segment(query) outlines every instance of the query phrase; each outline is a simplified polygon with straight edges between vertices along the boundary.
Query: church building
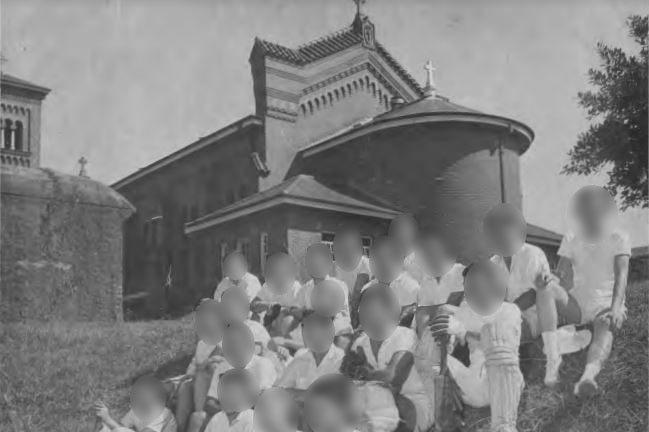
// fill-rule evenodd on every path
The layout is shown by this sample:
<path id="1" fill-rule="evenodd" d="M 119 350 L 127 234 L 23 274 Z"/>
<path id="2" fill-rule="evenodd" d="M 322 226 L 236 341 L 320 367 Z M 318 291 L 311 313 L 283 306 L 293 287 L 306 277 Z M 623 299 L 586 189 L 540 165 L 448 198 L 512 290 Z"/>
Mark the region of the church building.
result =
<path id="1" fill-rule="evenodd" d="M 519 121 L 457 105 L 436 91 L 429 62 L 427 83 L 422 86 L 376 38 L 374 23 L 358 10 L 350 26 L 295 48 L 256 38 L 249 57 L 255 100 L 255 112 L 117 181 L 113 186 L 138 209 L 125 228 L 125 292 L 148 291 L 150 311 L 192 302 L 212 293 L 221 274 L 221 261 L 228 252 L 237 249 L 247 256 L 253 273 L 261 274 L 267 254 L 284 249 L 297 258 L 302 257 L 306 246 L 315 241 L 331 242 L 333 234 L 342 223 L 356 224 L 363 234 L 364 246 L 369 247 L 374 237 L 384 233 L 391 219 L 400 212 L 412 212 L 423 225 L 435 225 L 448 233 L 464 261 L 484 253 L 480 232 L 482 218 L 491 206 L 502 201 L 522 205 L 519 159 L 535 138 L 532 129 Z M 530 225 L 528 240 L 553 254 L 561 238 L 558 234 Z"/>

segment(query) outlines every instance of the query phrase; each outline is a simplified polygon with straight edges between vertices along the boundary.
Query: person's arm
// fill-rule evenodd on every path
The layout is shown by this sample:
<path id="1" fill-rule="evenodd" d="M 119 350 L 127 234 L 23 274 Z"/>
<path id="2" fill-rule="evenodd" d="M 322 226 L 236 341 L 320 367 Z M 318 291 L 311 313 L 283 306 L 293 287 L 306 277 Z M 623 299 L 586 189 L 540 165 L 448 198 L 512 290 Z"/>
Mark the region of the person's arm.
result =
<path id="1" fill-rule="evenodd" d="M 559 282 L 561 286 L 567 290 L 571 290 L 574 285 L 574 271 L 572 262 L 570 258 L 563 256 L 559 256 L 557 267 L 554 273 L 559 278 Z"/>
<path id="2" fill-rule="evenodd" d="M 628 279 L 629 259 L 629 255 L 617 255 L 614 259 L 614 281 L 613 296 L 610 315 L 612 323 L 618 329 L 621 327 L 625 317 L 624 308 L 625 295 Z"/>
<path id="3" fill-rule="evenodd" d="M 269 302 L 264 301 L 260 298 L 257 296 L 252 300 L 250 304 L 250 308 L 253 313 L 260 314 L 267 311 L 271 308 L 272 304 Z"/>
<path id="4" fill-rule="evenodd" d="M 536 304 L 536 293 L 535 289 L 530 289 L 522 294 L 522 295 L 515 299 L 513 303 L 517 305 L 521 311 L 525 311 Z"/>
<path id="5" fill-rule="evenodd" d="M 383 369 L 369 371 L 368 375 L 368 379 L 382 381 L 391 386 L 395 392 L 400 393 L 402 387 L 409 375 L 414 363 L 414 357 L 411 351 L 401 351 L 395 352 L 387 366 Z"/>
<path id="6" fill-rule="evenodd" d="M 97 401 L 94 406 L 97 417 L 111 430 L 121 427 L 121 425 L 117 421 L 112 418 L 106 405 L 101 401 Z"/>

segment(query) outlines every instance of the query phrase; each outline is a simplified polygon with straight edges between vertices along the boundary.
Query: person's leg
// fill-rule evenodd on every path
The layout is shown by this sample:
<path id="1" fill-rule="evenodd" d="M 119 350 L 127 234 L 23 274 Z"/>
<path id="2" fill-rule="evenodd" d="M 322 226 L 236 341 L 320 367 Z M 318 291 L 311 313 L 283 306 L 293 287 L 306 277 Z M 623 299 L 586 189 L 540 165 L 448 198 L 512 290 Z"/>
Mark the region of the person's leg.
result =
<path id="1" fill-rule="evenodd" d="M 579 323 L 581 319 L 581 313 L 578 305 L 565 289 L 555 283 L 550 283 L 545 287 L 537 290 L 536 301 L 536 308 L 538 316 L 538 323 L 544 345 L 543 349 L 546 356 L 546 372 L 544 381 L 546 385 L 552 386 L 558 382 L 558 373 L 562 361 L 558 337 L 557 329 L 559 322 L 559 313 L 561 313 L 563 320 L 567 323 Z"/>
<path id="2" fill-rule="evenodd" d="M 211 383 L 212 373 L 210 370 L 202 369 L 197 371 L 193 381 L 193 403 L 194 411 L 203 411 L 208 391 Z"/>
<path id="3" fill-rule="evenodd" d="M 415 406 L 411 400 L 400 394 L 395 395 L 395 402 L 399 414 L 400 422 L 395 432 L 414 432 L 417 426 L 417 414 Z"/>
<path id="4" fill-rule="evenodd" d="M 193 381 L 186 381 L 181 383 L 178 389 L 175 412 L 175 416 L 179 432 L 185 432 L 189 418 L 194 409 L 193 408 L 194 396 Z"/>
<path id="5" fill-rule="evenodd" d="M 603 364 L 608 358 L 611 352 L 613 337 L 610 320 L 606 314 L 608 309 L 599 313 L 593 322 L 593 339 L 588 351 L 587 357 L 587 361 L 583 375 L 575 387 L 575 392 L 578 396 L 583 397 L 589 396 L 597 392 L 597 386 L 595 379 L 599 373 Z"/>
<path id="6" fill-rule="evenodd" d="M 489 388 L 489 400 L 491 415 L 491 430 L 501 432 L 516 432 L 517 414 L 524 382 L 523 377 L 518 366 L 514 364 L 506 364 L 498 365 L 488 364 L 486 369 L 488 378 Z"/>

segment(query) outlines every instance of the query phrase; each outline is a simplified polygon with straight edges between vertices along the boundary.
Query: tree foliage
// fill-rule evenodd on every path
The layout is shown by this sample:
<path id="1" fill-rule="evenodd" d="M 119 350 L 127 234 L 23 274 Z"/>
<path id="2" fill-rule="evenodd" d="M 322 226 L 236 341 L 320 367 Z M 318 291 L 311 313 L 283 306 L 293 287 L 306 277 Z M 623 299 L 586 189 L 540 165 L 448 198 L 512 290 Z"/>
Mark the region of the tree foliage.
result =
<path id="1" fill-rule="evenodd" d="M 602 62 L 599 68 L 591 68 L 588 73 L 593 90 L 578 93 L 579 103 L 586 111 L 591 124 L 588 130 L 579 135 L 577 143 L 569 152 L 569 162 L 563 167 L 563 173 L 568 174 L 589 175 L 608 168 L 608 189 L 621 199 L 622 207 L 648 207 L 648 112 L 647 108 L 648 88 L 647 40 L 648 36 L 648 16 L 632 15 L 627 20 L 629 35 L 639 46 L 639 52 L 634 55 L 627 54 L 620 48 L 610 47 L 600 42 L 596 48 Z"/>

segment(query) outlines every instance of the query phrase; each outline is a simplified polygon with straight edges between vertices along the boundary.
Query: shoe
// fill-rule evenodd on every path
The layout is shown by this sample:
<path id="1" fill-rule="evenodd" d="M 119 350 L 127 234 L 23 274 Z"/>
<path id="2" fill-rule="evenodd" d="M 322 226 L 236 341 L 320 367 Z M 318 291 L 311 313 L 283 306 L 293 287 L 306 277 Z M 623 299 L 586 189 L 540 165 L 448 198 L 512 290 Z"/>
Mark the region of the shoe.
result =
<path id="1" fill-rule="evenodd" d="M 590 379 L 583 379 L 578 382 L 575 386 L 574 392 L 577 397 L 582 398 L 588 398 L 593 396 L 597 394 L 598 390 L 598 385 L 594 380 Z"/>
<path id="2" fill-rule="evenodd" d="M 587 329 L 576 331 L 575 325 L 570 325 L 568 326 L 563 326 L 557 330 L 557 341 L 559 348 L 559 352 L 561 355 L 566 354 L 570 354 L 581 350 L 585 348 L 590 344 L 592 337 L 592 333 Z"/>
<path id="3" fill-rule="evenodd" d="M 544 381 L 545 385 L 551 387 L 555 386 L 559 381 L 559 370 L 562 363 L 562 358 L 558 357 L 557 359 L 552 359 L 548 358 L 546 361 L 546 369 Z"/>

